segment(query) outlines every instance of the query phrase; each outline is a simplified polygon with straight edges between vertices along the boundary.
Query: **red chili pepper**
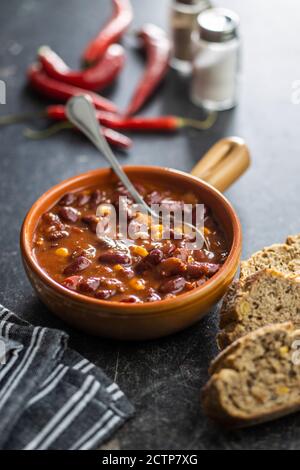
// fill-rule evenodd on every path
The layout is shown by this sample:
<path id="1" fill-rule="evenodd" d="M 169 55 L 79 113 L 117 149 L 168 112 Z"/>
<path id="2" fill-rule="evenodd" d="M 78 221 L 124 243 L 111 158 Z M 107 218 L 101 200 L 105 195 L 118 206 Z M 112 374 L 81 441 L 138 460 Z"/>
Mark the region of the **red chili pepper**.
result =
<path id="1" fill-rule="evenodd" d="M 125 117 L 103 111 L 96 110 L 96 114 L 98 119 L 101 124 L 107 127 L 118 130 L 143 131 L 161 131 L 172 132 L 184 127 L 189 127 L 200 130 L 203 130 L 211 128 L 215 122 L 217 117 L 217 113 L 209 113 L 204 121 L 170 115 L 169 116 L 149 117 L 137 117 L 133 116 Z M 0 116 L 0 125 L 7 125 L 22 122 L 40 117 L 47 117 L 54 121 L 67 121 L 67 117 L 64 105 L 50 105 L 42 113 L 29 113 Z"/>
<path id="2" fill-rule="evenodd" d="M 100 32 L 88 45 L 83 54 L 83 61 L 88 64 L 92 64 L 99 60 L 104 54 L 108 47 L 119 40 L 129 26 L 133 18 L 133 13 L 131 4 L 129 0 L 113 0 L 114 8 L 114 12 L 112 17 Z"/>
<path id="3" fill-rule="evenodd" d="M 129 149 L 132 145 L 132 140 L 126 136 L 112 129 L 107 128 L 102 126 L 103 135 L 104 135 L 109 143 L 114 146 L 120 148 L 125 149 Z"/>
<path id="4" fill-rule="evenodd" d="M 168 70 L 171 48 L 171 44 L 164 31 L 152 24 L 147 24 L 142 29 L 139 35 L 143 42 L 144 47 L 146 51 L 147 61 L 145 72 L 136 90 L 129 106 L 126 112 L 126 115 L 131 115 L 137 113 L 153 93 L 165 76 Z"/>
<path id="5" fill-rule="evenodd" d="M 48 97 L 56 100 L 65 102 L 70 98 L 77 95 L 88 95 L 96 108 L 112 112 L 117 112 L 117 108 L 114 103 L 93 92 L 85 90 L 84 89 L 63 83 L 50 77 L 42 70 L 40 66 L 35 64 L 30 67 L 28 71 L 28 78 L 30 83 L 35 89 Z"/>
<path id="6" fill-rule="evenodd" d="M 125 52 L 123 47 L 118 44 L 112 44 L 108 48 L 103 57 L 96 65 L 82 71 L 72 71 L 59 56 L 47 46 L 41 47 L 38 52 L 38 56 L 44 71 L 51 77 L 62 82 L 78 87 L 93 91 L 100 90 L 109 85 L 110 85 L 120 72 L 125 64 Z"/>
<path id="7" fill-rule="evenodd" d="M 206 120 L 201 121 L 169 115 L 170 116 L 148 117 L 124 117 L 102 111 L 97 111 L 97 118 L 101 124 L 107 127 L 119 130 L 142 131 L 161 131 L 172 132 L 184 127 L 191 127 L 203 130 L 211 127 L 214 122 L 216 117 L 215 114 L 210 114 Z M 64 105 L 53 105 L 47 107 L 45 114 L 48 118 L 58 121 L 62 120 L 63 121 L 67 120 Z"/>

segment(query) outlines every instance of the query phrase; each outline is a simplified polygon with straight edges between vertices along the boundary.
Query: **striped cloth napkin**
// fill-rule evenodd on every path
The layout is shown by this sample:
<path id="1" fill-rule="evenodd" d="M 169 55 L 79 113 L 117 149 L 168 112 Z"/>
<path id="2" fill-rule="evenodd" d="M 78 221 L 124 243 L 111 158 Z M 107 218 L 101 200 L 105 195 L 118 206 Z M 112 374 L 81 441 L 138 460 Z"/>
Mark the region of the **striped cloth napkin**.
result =
<path id="1" fill-rule="evenodd" d="M 113 434 L 133 413 L 133 408 L 119 387 L 106 376 L 103 371 L 71 349 L 67 349 L 68 337 L 65 333 L 57 330 L 33 326 L 18 317 L 10 311 L 0 305 L 0 449 L 12 449 L 41 450 L 46 449 L 69 450 L 84 450 L 96 448 Z"/>

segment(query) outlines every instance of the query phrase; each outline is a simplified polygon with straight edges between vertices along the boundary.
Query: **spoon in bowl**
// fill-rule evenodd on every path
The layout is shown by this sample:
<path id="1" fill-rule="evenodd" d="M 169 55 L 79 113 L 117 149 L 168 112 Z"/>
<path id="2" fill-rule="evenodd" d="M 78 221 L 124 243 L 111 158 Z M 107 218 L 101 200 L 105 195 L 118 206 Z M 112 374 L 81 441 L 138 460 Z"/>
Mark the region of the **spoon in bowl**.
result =
<path id="1" fill-rule="evenodd" d="M 141 205 L 146 211 L 150 215 L 155 219 L 159 219 L 159 215 L 149 207 L 126 175 L 106 140 L 101 130 L 101 126 L 97 120 L 94 106 L 90 100 L 84 95 L 80 95 L 73 97 L 67 102 L 66 109 L 66 114 L 69 120 L 76 128 L 80 129 L 85 136 L 90 140 L 106 159 L 109 164 L 119 179 L 125 187 L 136 203 Z M 209 249 L 209 244 L 203 233 L 196 227 L 190 223 L 184 222 L 184 226 L 196 233 L 200 236 L 203 241 L 206 248 Z"/>

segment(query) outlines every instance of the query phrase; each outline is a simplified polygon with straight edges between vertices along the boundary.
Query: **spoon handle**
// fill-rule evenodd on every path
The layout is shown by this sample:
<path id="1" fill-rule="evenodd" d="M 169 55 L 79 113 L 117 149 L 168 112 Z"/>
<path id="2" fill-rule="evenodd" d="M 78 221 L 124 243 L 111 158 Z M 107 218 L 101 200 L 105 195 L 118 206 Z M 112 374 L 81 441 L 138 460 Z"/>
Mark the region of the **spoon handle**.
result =
<path id="1" fill-rule="evenodd" d="M 86 136 L 104 156 L 113 170 L 135 201 L 136 203 L 140 204 L 151 214 L 152 211 L 135 188 L 123 170 L 107 142 L 101 131 L 101 127 L 97 120 L 94 107 L 90 100 L 83 95 L 72 97 L 67 103 L 66 110 L 66 114 L 71 123 L 83 132 Z"/>

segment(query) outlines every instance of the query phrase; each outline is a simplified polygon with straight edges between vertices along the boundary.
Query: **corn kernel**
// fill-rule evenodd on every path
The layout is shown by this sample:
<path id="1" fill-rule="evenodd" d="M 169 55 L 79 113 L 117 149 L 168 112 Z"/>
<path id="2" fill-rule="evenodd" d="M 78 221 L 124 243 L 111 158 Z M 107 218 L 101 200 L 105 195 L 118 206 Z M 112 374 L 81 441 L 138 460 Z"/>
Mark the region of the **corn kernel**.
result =
<path id="1" fill-rule="evenodd" d="M 281 356 L 283 356 L 283 357 L 287 355 L 289 351 L 289 348 L 287 346 L 284 346 L 280 347 L 279 351 Z"/>
<path id="2" fill-rule="evenodd" d="M 65 257 L 69 256 L 69 252 L 67 248 L 58 248 L 55 252 L 57 256 Z"/>
<path id="3" fill-rule="evenodd" d="M 211 234 L 211 230 L 206 227 L 204 227 L 204 235 L 207 236 Z"/>
<path id="4" fill-rule="evenodd" d="M 118 264 L 117 264 L 113 266 L 113 269 L 116 271 L 123 271 L 124 269 L 124 267 L 122 265 Z"/>
<path id="5" fill-rule="evenodd" d="M 194 261 L 194 260 L 193 256 L 189 255 L 188 257 L 188 261 L 187 259 L 188 263 L 193 263 Z"/>
<path id="6" fill-rule="evenodd" d="M 151 234 L 153 239 L 158 240 L 162 238 L 163 228 L 163 226 L 161 225 L 153 225 L 151 228 Z"/>
<path id="7" fill-rule="evenodd" d="M 143 280 L 135 278 L 134 278 L 129 281 L 129 285 L 134 289 L 140 291 L 138 290 L 143 290 L 145 289 L 145 285 Z"/>
<path id="8" fill-rule="evenodd" d="M 288 387 L 284 386 L 278 386 L 276 389 L 276 393 L 279 395 L 285 395 L 289 393 L 290 389 Z"/>
<path id="9" fill-rule="evenodd" d="M 142 246 L 134 245 L 132 248 L 132 252 L 137 255 L 140 256 L 145 257 L 149 254 L 147 250 L 143 247 Z"/>

